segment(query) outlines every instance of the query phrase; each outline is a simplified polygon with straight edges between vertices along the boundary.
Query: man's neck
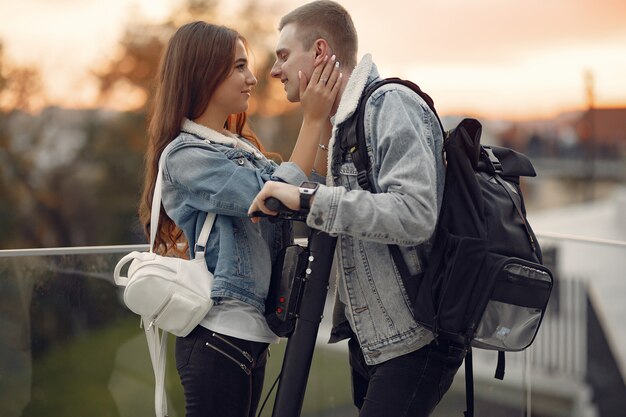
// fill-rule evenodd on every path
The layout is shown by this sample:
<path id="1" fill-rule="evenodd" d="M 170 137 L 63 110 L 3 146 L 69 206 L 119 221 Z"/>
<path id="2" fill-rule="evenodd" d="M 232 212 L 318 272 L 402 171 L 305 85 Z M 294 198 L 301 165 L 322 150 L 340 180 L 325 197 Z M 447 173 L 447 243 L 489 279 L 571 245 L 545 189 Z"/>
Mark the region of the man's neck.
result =
<path id="1" fill-rule="evenodd" d="M 342 78 L 341 80 L 341 84 L 339 88 L 339 91 L 331 109 L 330 115 L 331 117 L 335 115 L 337 111 L 343 95 L 344 91 L 346 87 L 352 71 L 348 71 L 350 72 L 343 72 Z"/>

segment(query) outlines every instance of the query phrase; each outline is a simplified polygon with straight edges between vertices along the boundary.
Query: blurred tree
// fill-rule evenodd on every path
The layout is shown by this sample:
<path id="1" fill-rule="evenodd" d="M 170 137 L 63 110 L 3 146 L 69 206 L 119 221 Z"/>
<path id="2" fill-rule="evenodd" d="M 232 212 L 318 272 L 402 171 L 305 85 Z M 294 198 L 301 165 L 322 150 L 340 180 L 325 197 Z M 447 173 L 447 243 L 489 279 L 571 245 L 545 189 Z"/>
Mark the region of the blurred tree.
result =
<path id="1" fill-rule="evenodd" d="M 300 125 L 298 115 L 286 101 L 280 83 L 270 79 L 269 70 L 273 62 L 273 36 L 276 32 L 272 7 L 253 0 L 230 8 L 221 7 L 219 0 L 187 0 L 162 23 L 147 23 L 138 19 L 130 24 L 121 38 L 119 51 L 111 60 L 94 73 L 100 85 L 100 104 L 132 109 L 125 112 L 106 111 L 102 109 L 74 110 L 45 106 L 40 75 L 36 68 L 11 66 L 4 57 L 0 43 L 0 106 L 6 110 L 0 113 L 0 224 L 4 233 L 0 237 L 0 248 L 126 244 L 145 241 L 136 219 L 136 208 L 141 186 L 142 166 L 145 137 L 147 105 L 162 49 L 177 27 L 189 21 L 201 19 L 237 28 L 250 42 L 251 56 L 259 82 L 250 109 L 252 127 L 271 150 L 289 156 Z M 37 114 L 32 113 L 39 108 L 44 108 Z"/>
<path id="2" fill-rule="evenodd" d="M 165 42 L 174 31 L 174 27 L 170 21 L 161 25 L 156 25 L 141 23 L 134 23 L 133 26 L 127 28 L 120 42 L 118 54 L 101 69 L 94 72 L 100 84 L 100 106 L 114 103 L 116 108 L 122 107 L 142 111 L 145 107 L 158 66 L 159 58 Z M 126 100 L 128 103 L 120 103 L 119 100 Z M 114 94 L 121 90 L 123 94 Z M 129 97 L 135 99 L 130 102 Z"/>
<path id="3" fill-rule="evenodd" d="M 0 40 L 0 109 L 5 111 L 20 110 L 31 110 L 41 107 L 45 102 L 45 98 L 42 87 L 41 74 L 37 68 L 29 66 L 14 66 L 6 62 L 2 43 Z"/>
<path id="4" fill-rule="evenodd" d="M 190 21 L 203 19 L 209 21 L 215 20 L 219 1 L 215 0 L 187 0 L 173 12 L 165 21 L 157 23 L 150 23 L 139 21 L 132 22 L 126 29 L 119 43 L 117 54 L 104 66 L 103 70 L 94 72 L 100 81 L 101 99 L 106 100 L 116 88 L 125 88 L 129 86 L 141 95 L 143 99 L 139 103 L 138 109 L 142 110 L 146 104 L 152 88 L 152 84 L 156 74 L 162 50 L 169 39 L 180 25 Z"/>
<path id="5" fill-rule="evenodd" d="M 100 105 L 129 109 L 123 112 L 107 111 L 101 108 L 83 110 L 67 109 L 49 106 L 43 93 L 41 77 L 37 68 L 13 66 L 6 58 L 0 42 L 0 231 L 0 249 L 18 248 L 128 244 L 146 242 L 135 215 L 141 187 L 147 106 L 161 51 L 177 27 L 186 22 L 201 19 L 234 27 L 248 39 L 259 82 L 250 107 L 252 126 L 272 151 L 276 150 L 286 156 L 290 153 L 300 125 L 295 106 L 287 103 L 281 83 L 270 80 L 269 71 L 274 59 L 271 35 L 276 33 L 273 12 L 268 4 L 250 0 L 240 5 L 228 5 L 237 9 L 227 16 L 217 0 L 188 0 L 162 23 L 146 23 L 138 19 L 130 24 L 122 36 L 117 54 L 94 74 L 100 85 Z M 41 293 L 39 304 L 32 306 L 19 304 L 24 297 L 12 297 L 3 307 L 15 310 L 22 308 L 34 316 L 23 319 L 37 324 L 30 343 L 39 355 L 60 340 L 75 336 L 83 327 L 92 328 L 113 318 L 109 311 L 118 290 L 108 283 L 86 279 L 73 271 L 87 271 L 92 260 L 81 257 L 67 260 L 72 280 L 43 267 L 43 278 L 12 268 L 3 274 L 15 273 L 12 282 L 29 284 L 18 291 L 28 294 L 32 286 Z"/>
<path id="6" fill-rule="evenodd" d="M 3 45 L 0 41 L 0 93 L 4 91 L 7 83 L 7 80 L 5 75 L 4 60 Z"/>
<path id="7" fill-rule="evenodd" d="M 159 23 L 132 22 L 126 29 L 119 44 L 119 48 L 115 56 L 94 72 L 100 86 L 100 104 L 118 108 L 122 107 L 145 114 L 151 93 L 161 53 L 167 41 L 179 26 L 193 20 L 203 20 L 234 27 L 249 41 L 252 61 L 258 81 L 249 111 L 253 127 L 269 149 L 281 153 L 284 157 L 289 155 L 297 137 L 299 120 L 293 111 L 298 107 L 286 101 L 282 85 L 270 77 L 269 72 L 274 60 L 273 53 L 273 36 L 277 35 L 276 24 L 278 17 L 272 18 L 276 14 L 272 3 L 249 0 L 235 9 L 230 15 L 225 13 L 220 1 L 216 0 L 187 0 L 164 21 Z M 288 117 L 275 118 L 287 112 Z M 297 122 L 293 124 L 294 114 Z"/>
<path id="8" fill-rule="evenodd" d="M 133 114 L 108 113 L 100 110 L 72 110 L 55 107 L 46 107 L 37 114 L 32 113 L 43 97 L 39 72 L 33 68 L 12 66 L 5 58 L 0 47 L 0 101 L 6 110 L 0 112 L 0 227 L 3 232 L 0 236 L 0 248 L 77 246 L 136 242 L 140 241 L 135 224 L 135 207 L 140 181 L 135 169 L 142 161 L 141 140 L 143 133 L 143 118 Z"/>
<path id="9" fill-rule="evenodd" d="M 0 239 L 4 242 L 41 246 L 45 235 L 56 235 L 55 243 L 68 244 L 65 225 L 57 210 L 58 196 L 54 181 L 39 175 L 36 164 L 37 155 L 35 151 L 42 141 L 46 117 L 35 118 L 27 113 L 32 110 L 43 97 L 40 74 L 36 68 L 11 66 L 7 64 L 0 48 L 0 102 L 6 110 L 0 113 L 0 188 L 1 201 L 0 210 L 4 234 Z"/>

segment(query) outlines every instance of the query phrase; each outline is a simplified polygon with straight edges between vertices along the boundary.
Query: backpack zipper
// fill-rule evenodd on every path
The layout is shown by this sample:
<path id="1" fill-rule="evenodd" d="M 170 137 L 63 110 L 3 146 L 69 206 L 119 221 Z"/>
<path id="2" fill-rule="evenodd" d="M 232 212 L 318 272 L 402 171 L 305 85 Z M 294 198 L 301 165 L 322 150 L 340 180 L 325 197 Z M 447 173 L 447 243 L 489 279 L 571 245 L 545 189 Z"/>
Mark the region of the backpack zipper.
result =
<path id="1" fill-rule="evenodd" d="M 157 310 L 152 316 L 148 317 L 149 321 L 150 319 L 147 329 L 150 330 L 154 325 L 155 327 L 155 322 L 159 319 L 163 311 L 168 304 L 171 300 L 172 297 L 170 296 L 163 302 L 161 306 L 159 306 Z"/>

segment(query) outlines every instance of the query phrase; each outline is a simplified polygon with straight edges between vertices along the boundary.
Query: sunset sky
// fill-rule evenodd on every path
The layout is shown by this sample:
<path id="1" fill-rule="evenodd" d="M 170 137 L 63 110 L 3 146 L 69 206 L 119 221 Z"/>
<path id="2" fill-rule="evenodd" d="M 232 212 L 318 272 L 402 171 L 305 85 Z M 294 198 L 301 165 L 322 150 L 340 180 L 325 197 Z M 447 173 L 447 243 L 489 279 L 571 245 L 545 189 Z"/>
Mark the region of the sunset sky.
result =
<path id="1" fill-rule="evenodd" d="M 596 106 L 626 105 L 626 0 L 528 0 L 524 1 L 498 0 L 387 0 L 383 2 L 370 2 L 362 0 L 341 0 L 342 4 L 351 12 L 360 37 L 360 54 L 371 52 L 383 76 L 401 76 L 415 81 L 434 97 L 441 114 L 461 113 L 510 118 L 550 117 L 562 111 L 585 108 L 585 71 L 591 72 L 594 78 Z M 52 102 L 64 105 L 87 105 L 94 95 L 95 87 L 90 80 L 89 70 L 96 67 L 112 54 L 125 26 L 134 18 L 160 21 L 182 0 L 0 0 L 0 37 L 8 61 L 24 65 L 35 64 L 42 68 L 48 96 Z M 306 1 L 290 0 L 258 0 L 273 5 L 279 16 Z"/>

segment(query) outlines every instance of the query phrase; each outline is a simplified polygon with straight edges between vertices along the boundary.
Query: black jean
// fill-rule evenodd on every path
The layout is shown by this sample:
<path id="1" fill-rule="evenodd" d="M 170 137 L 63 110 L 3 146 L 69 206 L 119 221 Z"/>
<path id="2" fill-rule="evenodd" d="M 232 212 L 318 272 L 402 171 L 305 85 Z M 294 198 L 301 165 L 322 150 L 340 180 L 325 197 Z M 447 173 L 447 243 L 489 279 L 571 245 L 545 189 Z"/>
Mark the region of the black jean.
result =
<path id="1" fill-rule="evenodd" d="M 248 341 L 219 334 L 198 326 L 188 336 L 176 339 L 176 365 L 183 387 L 185 399 L 186 417 L 207 417 L 211 416 L 230 417 L 253 417 L 259 404 L 264 378 L 268 344 Z"/>
<path id="2" fill-rule="evenodd" d="M 443 342 L 434 342 L 418 350 L 373 366 L 366 365 L 358 340 L 354 336 L 349 339 L 350 363 L 352 371 L 353 402 L 360 410 L 359 417 L 424 417 L 429 416 L 451 385 L 455 375 L 464 358 L 464 351 L 462 347 Z"/>

